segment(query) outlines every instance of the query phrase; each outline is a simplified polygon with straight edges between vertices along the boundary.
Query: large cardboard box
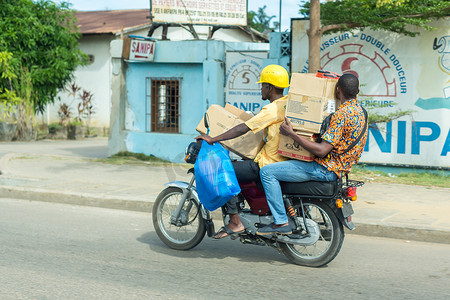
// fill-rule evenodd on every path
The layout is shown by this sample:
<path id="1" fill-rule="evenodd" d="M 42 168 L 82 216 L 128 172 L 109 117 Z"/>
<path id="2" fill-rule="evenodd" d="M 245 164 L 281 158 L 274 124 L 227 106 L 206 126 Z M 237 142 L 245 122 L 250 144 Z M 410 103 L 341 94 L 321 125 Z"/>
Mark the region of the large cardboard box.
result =
<path id="1" fill-rule="evenodd" d="M 280 134 L 280 140 L 278 150 L 278 154 L 290 158 L 305 161 L 314 161 L 314 155 L 302 147 L 296 142 L 291 138 L 284 135 Z M 315 141 L 315 137 L 312 133 L 297 131 L 296 133 L 312 141 Z"/>
<path id="2" fill-rule="evenodd" d="M 213 137 L 217 136 L 238 125 L 243 123 L 251 118 L 252 116 L 241 110 L 227 103 L 226 106 L 222 107 L 218 105 L 211 105 L 207 111 L 207 118 L 210 129 L 209 135 Z M 220 142 L 224 147 L 243 158 L 254 159 L 264 143 L 263 138 L 263 130 L 255 134 L 251 131 L 250 131 L 245 134 L 237 138 Z M 206 135 L 207 129 L 204 124 L 204 117 L 195 129 L 201 133 Z"/>
<path id="3" fill-rule="evenodd" d="M 294 129 L 314 133 L 319 132 L 323 119 L 331 113 L 335 111 L 336 107 L 335 91 L 337 79 L 323 78 L 316 77 L 315 74 L 293 73 L 291 79 L 286 110 L 286 116 L 290 121 Z"/>

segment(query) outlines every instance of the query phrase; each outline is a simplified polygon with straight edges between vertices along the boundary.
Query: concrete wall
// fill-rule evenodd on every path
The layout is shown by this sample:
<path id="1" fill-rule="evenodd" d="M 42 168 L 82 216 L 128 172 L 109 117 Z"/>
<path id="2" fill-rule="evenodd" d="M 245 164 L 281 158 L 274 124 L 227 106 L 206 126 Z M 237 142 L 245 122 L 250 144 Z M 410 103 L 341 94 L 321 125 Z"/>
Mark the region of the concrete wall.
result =
<path id="1" fill-rule="evenodd" d="M 91 55 L 95 58 L 92 64 L 78 67 L 74 74 L 74 82 L 81 88 L 94 94 L 93 101 L 95 113 L 92 117 L 91 124 L 92 127 L 109 128 L 110 124 L 111 106 L 111 68 L 110 41 L 121 37 L 114 35 L 86 35 L 81 38 L 79 48 L 84 54 Z M 60 101 L 56 100 L 54 104 L 49 106 L 43 117 L 45 123 L 59 122 L 58 111 L 61 102 L 70 105 L 73 117 L 76 117 L 78 113 L 77 107 L 80 100 L 78 96 L 74 101 L 72 96 L 68 96 L 68 92 L 62 90 L 58 95 Z M 147 35 L 148 28 L 131 32 L 136 35 Z"/>
<path id="2" fill-rule="evenodd" d="M 388 123 L 371 126 L 361 162 L 384 165 L 450 169 L 450 120 L 449 115 L 450 103 L 450 17 L 429 23 L 435 30 L 429 31 L 418 28 L 412 29 L 420 33 L 414 38 L 390 32 L 366 29 L 359 31 L 336 33 L 323 36 L 321 46 L 321 68 L 338 73 L 351 73 L 359 77 L 361 89 L 358 99 L 368 110 L 369 114 L 373 112 L 386 115 L 402 110 L 411 110 L 411 114 L 392 121 Z M 308 40 L 306 32 L 309 23 L 305 20 L 292 21 L 292 72 L 307 72 Z M 381 106 L 374 111 L 374 106 Z"/>
<path id="3" fill-rule="evenodd" d="M 124 62 L 118 57 L 113 56 L 112 97 L 111 131 L 109 141 L 109 155 L 122 151 L 150 154 L 174 162 L 182 162 L 184 158 L 184 151 L 186 147 L 198 134 L 195 130 L 204 113 L 211 104 L 224 105 L 225 63 L 225 50 L 268 50 L 268 44 L 238 43 L 226 43 L 222 41 L 158 41 L 156 44 L 154 62 L 145 63 L 139 62 Z M 145 77 L 164 78 L 177 77 L 181 78 L 180 97 L 180 134 L 168 133 L 145 132 Z M 122 41 L 113 41 L 111 47 L 115 47 Z M 116 65 L 121 67 L 116 72 Z"/>
<path id="4" fill-rule="evenodd" d="M 93 36 L 85 36 L 81 39 L 79 48 L 86 54 L 93 55 L 94 59 L 93 63 L 86 66 L 79 67 L 74 74 L 74 82 L 81 88 L 94 94 L 93 102 L 95 113 L 91 122 L 91 127 L 109 127 L 111 89 L 110 85 L 111 68 L 110 64 L 109 45 L 114 36 L 110 35 L 97 35 Z M 77 107 L 80 100 L 78 97 L 74 100 L 66 91 L 61 91 L 58 95 L 61 100 L 50 106 L 44 116 L 47 122 L 51 123 L 60 121 L 57 113 L 61 102 L 70 105 L 73 117 L 76 117 L 78 113 Z"/>

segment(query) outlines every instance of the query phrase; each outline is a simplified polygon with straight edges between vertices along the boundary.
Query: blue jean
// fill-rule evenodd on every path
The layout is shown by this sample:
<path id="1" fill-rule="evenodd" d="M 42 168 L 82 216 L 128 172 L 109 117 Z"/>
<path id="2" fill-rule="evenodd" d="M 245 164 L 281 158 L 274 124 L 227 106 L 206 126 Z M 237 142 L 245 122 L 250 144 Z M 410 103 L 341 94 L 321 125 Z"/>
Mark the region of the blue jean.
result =
<path id="1" fill-rule="evenodd" d="M 274 219 L 274 223 L 278 225 L 283 224 L 288 222 L 285 206 L 283 202 L 281 187 L 279 181 L 294 182 L 317 181 L 333 181 L 337 179 L 337 177 L 335 173 L 326 169 L 326 168 L 316 162 L 307 162 L 296 160 L 290 160 L 286 161 L 274 163 L 264 166 L 260 171 L 260 175 L 268 203 Z"/>

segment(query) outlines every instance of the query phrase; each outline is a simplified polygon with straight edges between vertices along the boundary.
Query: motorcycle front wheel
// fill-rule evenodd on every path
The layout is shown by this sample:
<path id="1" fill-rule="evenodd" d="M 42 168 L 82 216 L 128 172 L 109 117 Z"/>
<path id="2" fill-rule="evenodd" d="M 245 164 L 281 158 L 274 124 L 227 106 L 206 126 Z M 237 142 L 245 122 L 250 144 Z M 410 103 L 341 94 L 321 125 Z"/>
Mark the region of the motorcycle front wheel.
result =
<path id="1" fill-rule="evenodd" d="M 344 235 L 343 227 L 333 211 L 327 204 L 320 201 L 303 201 L 303 208 L 305 212 L 305 217 L 313 220 L 319 225 L 320 231 L 320 235 L 318 240 L 314 245 L 306 246 L 280 243 L 281 250 L 291 261 L 298 265 L 314 267 L 319 267 L 327 264 L 335 258 L 339 252 L 343 243 Z M 301 215 L 301 206 L 296 209 L 297 218 L 302 225 L 303 222 Z"/>
<path id="2" fill-rule="evenodd" d="M 152 219 L 155 230 L 159 238 L 168 246 L 173 249 L 180 250 L 188 250 L 198 245 L 204 237 L 206 231 L 205 224 L 200 212 L 199 204 L 194 199 L 185 199 L 179 218 L 174 220 L 173 215 L 183 197 L 183 193 L 182 189 L 175 187 L 168 187 L 159 194 L 153 206 Z"/>

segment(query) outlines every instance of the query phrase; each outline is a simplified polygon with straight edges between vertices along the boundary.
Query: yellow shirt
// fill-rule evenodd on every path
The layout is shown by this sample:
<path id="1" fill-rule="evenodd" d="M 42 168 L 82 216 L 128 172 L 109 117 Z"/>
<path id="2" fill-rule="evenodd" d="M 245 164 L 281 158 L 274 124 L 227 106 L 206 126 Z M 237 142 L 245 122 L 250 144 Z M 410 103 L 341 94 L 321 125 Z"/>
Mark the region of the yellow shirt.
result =
<path id="1" fill-rule="evenodd" d="M 255 158 L 254 161 L 258 163 L 260 168 L 271 163 L 288 160 L 288 158 L 282 156 L 277 153 L 280 137 L 279 128 L 283 121 L 284 122 L 286 103 L 287 105 L 287 96 L 284 96 L 263 107 L 260 112 L 245 123 L 254 133 L 264 129 L 264 139 L 265 143 Z"/>

